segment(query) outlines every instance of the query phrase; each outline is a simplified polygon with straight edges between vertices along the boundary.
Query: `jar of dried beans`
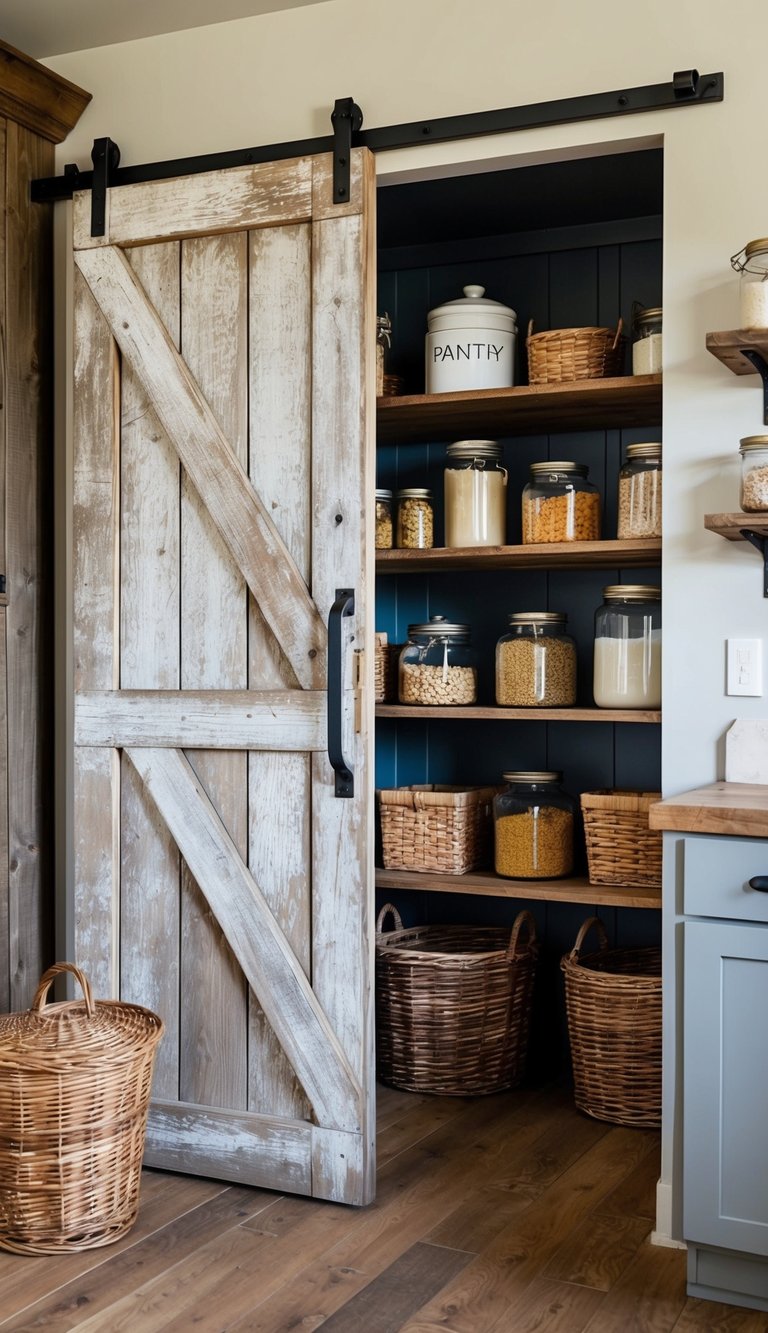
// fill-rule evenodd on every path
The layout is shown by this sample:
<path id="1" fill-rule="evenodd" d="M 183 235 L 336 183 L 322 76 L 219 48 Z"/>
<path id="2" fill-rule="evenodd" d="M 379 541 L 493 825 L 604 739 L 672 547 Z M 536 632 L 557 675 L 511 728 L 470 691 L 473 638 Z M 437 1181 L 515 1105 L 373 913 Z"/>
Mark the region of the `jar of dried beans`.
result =
<path id="1" fill-rule="evenodd" d="M 375 494 L 375 549 L 388 549 L 393 548 L 392 491 L 387 489 L 376 489 Z"/>
<path id="2" fill-rule="evenodd" d="M 407 642 L 400 655 L 399 666 L 399 698 L 401 703 L 428 706 L 453 706 L 474 704 L 477 696 L 477 664 L 470 640 L 470 629 L 468 625 L 448 622 L 443 616 L 432 616 L 428 622 L 409 625 Z"/>
<path id="3" fill-rule="evenodd" d="M 759 512 L 768 511 L 768 435 L 759 435 L 741 438 L 740 449 L 742 468 L 740 506 L 744 512 Z"/>
<path id="4" fill-rule="evenodd" d="M 567 616 L 562 612 L 520 612 L 509 615 L 509 632 L 499 640 L 496 650 L 496 702 L 503 706 L 526 707 L 568 707 L 576 702 L 576 644 L 565 632 Z"/>
<path id="5" fill-rule="evenodd" d="M 397 526 L 396 545 L 400 548 L 415 548 L 419 549 L 432 548 L 434 544 L 434 521 L 432 492 L 424 488 L 407 488 L 397 491 Z"/>
<path id="6" fill-rule="evenodd" d="M 662 526 L 662 467 L 660 443 L 638 443 L 627 446 L 627 458 L 619 474 L 618 515 L 617 536 L 621 539 L 655 537 L 661 536 Z"/>
<path id="7" fill-rule="evenodd" d="M 573 462 L 555 461 L 531 463 L 530 468 L 530 479 L 523 491 L 522 508 L 523 544 L 566 542 L 600 539 L 601 503 L 598 489 L 588 478 L 588 466 Z"/>
<path id="8" fill-rule="evenodd" d="M 574 822 L 575 802 L 561 787 L 562 774 L 558 772 L 515 771 L 502 774 L 507 786 L 495 796 L 493 804 L 494 824 L 495 868 L 498 875 L 516 879 L 552 879 L 572 874 L 574 855 Z"/>

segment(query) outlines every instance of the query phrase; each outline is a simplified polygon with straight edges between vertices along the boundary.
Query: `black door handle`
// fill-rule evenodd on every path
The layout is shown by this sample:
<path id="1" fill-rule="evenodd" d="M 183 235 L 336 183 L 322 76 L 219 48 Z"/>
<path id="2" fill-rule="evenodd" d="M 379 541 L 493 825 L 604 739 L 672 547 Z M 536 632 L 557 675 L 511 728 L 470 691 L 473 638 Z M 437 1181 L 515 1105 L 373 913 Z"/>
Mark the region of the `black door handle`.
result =
<path id="1" fill-rule="evenodd" d="M 354 613 L 354 589 L 337 589 L 334 603 L 329 614 L 328 625 L 327 723 L 327 746 L 329 760 L 335 772 L 335 797 L 350 798 L 354 796 L 354 780 L 353 773 L 343 754 L 343 664 L 342 619 Z"/>
<path id="2" fill-rule="evenodd" d="M 758 876 L 749 880 L 748 883 L 750 888 L 759 892 L 768 893 L 768 876 Z"/>

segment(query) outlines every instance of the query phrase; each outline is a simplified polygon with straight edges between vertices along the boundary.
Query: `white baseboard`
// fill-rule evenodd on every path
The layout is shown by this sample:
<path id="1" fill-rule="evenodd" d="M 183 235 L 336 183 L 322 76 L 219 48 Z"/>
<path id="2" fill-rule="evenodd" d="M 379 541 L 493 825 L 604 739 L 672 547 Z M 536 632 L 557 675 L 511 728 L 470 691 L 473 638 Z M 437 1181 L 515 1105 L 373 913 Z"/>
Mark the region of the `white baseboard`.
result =
<path id="1" fill-rule="evenodd" d="M 656 1227 L 650 1234 L 650 1244 L 657 1246 L 678 1249 L 687 1249 L 685 1242 L 672 1236 L 672 1194 L 670 1186 L 660 1179 L 657 1184 L 656 1197 Z"/>

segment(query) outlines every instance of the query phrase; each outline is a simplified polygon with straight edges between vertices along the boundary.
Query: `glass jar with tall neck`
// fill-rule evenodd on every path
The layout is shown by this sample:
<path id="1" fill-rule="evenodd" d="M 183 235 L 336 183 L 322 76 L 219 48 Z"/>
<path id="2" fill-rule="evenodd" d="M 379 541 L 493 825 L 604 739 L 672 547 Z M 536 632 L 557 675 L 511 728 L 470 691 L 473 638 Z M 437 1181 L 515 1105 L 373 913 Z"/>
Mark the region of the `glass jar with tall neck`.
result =
<path id="1" fill-rule="evenodd" d="M 465 440 L 447 445 L 447 462 L 444 477 L 445 517 L 445 546 L 452 547 L 504 546 L 506 542 L 506 515 L 507 473 L 502 464 L 502 445 L 493 440 Z"/>

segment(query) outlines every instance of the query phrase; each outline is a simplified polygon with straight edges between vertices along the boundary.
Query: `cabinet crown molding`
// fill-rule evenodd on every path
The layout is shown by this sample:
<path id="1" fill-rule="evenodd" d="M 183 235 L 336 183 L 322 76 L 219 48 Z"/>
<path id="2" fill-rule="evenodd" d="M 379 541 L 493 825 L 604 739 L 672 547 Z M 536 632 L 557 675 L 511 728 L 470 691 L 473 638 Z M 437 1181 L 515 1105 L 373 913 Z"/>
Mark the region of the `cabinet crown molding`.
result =
<path id="1" fill-rule="evenodd" d="M 62 142 L 74 127 L 91 98 L 90 94 L 5 42 L 0 41 L 0 114 L 56 144 Z"/>

